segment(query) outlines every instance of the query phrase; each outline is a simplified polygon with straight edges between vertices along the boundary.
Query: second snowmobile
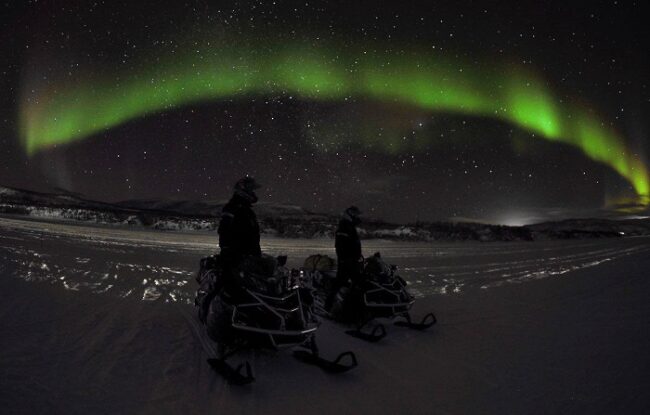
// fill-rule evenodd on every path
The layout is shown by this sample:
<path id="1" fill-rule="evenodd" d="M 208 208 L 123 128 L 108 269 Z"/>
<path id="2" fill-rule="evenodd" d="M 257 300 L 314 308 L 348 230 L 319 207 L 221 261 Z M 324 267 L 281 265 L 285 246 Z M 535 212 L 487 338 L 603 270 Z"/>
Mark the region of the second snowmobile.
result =
<path id="1" fill-rule="evenodd" d="M 336 276 L 336 265 L 333 259 L 325 255 L 313 255 L 307 258 L 301 271 L 306 281 L 306 285 L 312 288 L 314 295 L 315 311 L 320 315 L 333 320 L 353 325 L 354 329 L 346 331 L 347 334 L 372 342 L 381 340 L 387 334 L 384 324 L 374 322 L 380 318 L 396 319 L 395 325 L 423 331 L 438 322 L 433 312 L 426 314 L 420 322 L 413 322 L 410 311 L 416 299 L 407 289 L 407 282 L 396 273 L 397 267 L 386 263 L 381 257 L 380 253 L 376 253 L 363 261 L 362 272 L 357 281 L 352 281 L 350 285 L 339 289 L 330 310 L 323 309 L 326 299 L 331 293 Z"/>

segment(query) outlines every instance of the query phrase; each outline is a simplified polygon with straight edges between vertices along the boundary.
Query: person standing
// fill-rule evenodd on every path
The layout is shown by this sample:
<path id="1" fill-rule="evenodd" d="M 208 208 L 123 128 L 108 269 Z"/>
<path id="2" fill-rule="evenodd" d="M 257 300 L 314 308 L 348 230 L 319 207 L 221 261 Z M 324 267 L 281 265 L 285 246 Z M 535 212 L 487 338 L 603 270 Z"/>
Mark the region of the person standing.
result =
<path id="1" fill-rule="evenodd" d="M 325 308 L 330 311 L 338 292 L 341 288 L 350 284 L 358 281 L 361 274 L 363 261 L 360 239 L 356 228 L 361 222 L 360 218 L 361 212 L 356 206 L 349 206 L 344 212 L 338 224 L 335 237 L 335 248 L 337 256 L 337 274 L 332 289 L 325 303 Z"/>
<path id="2" fill-rule="evenodd" d="M 242 261 L 247 257 L 262 257 L 260 245 L 260 230 L 256 215 L 251 206 L 258 201 L 255 191 L 261 187 L 254 178 L 246 176 L 235 183 L 233 196 L 223 208 L 218 231 L 219 236 L 220 260 L 224 270 L 222 283 L 223 289 L 222 297 L 229 302 L 236 302 L 242 295 L 241 281 L 237 278 Z"/>
<path id="3" fill-rule="evenodd" d="M 238 181 L 235 185 L 233 195 L 229 202 L 223 207 L 221 218 L 218 230 L 221 255 L 225 260 L 238 261 L 248 255 L 261 256 L 260 239 L 260 231 L 258 221 L 252 206 L 258 200 L 255 190 L 261 187 L 254 178 L 246 176 Z"/>

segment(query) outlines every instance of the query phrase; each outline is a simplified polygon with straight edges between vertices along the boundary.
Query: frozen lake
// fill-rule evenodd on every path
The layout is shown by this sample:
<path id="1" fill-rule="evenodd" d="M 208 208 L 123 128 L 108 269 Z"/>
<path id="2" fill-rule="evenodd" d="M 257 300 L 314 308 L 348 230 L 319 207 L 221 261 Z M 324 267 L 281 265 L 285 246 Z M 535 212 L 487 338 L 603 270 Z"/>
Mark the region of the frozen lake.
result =
<path id="1" fill-rule="evenodd" d="M 122 297 L 137 297 L 147 301 L 191 302 L 195 286 L 193 279 L 199 259 L 217 251 L 217 233 L 181 233 L 88 226 L 64 223 L 50 223 L 12 218 L 0 218 L 0 264 L 10 264 L 14 276 L 32 281 L 48 281 L 74 291 L 88 290 L 95 293 L 108 293 Z M 409 282 L 411 291 L 420 297 L 433 295 L 458 294 L 469 290 L 492 289 L 507 284 L 517 284 L 544 278 L 567 276 L 572 272 L 650 250 L 650 237 L 635 238 L 523 242 L 409 242 L 378 240 L 362 241 L 365 256 L 379 251 L 387 261 L 398 266 L 400 274 Z M 299 268 L 307 256 L 318 253 L 335 256 L 332 239 L 286 239 L 262 237 L 262 250 L 273 255 L 289 255 L 289 266 Z"/>
<path id="2" fill-rule="evenodd" d="M 204 361 L 215 354 L 195 318 L 191 302 L 195 288 L 193 278 L 200 258 L 216 250 L 216 234 L 183 234 L 50 223 L 0 217 L 0 405 L 6 413 L 111 413 L 284 414 L 288 413 L 459 414 L 541 414 L 558 413 L 587 414 L 650 413 L 647 390 L 650 383 L 650 304 L 647 300 L 650 238 L 637 238 L 517 243 L 413 243 L 382 241 L 364 241 L 365 255 L 378 251 L 398 266 L 420 296 L 413 309 L 415 317 L 434 310 L 439 323 L 425 333 L 387 325 L 390 334 L 379 343 L 367 343 L 343 334 L 343 327 L 324 320 L 317 335 L 321 351 L 330 358 L 345 350 L 353 350 L 359 358 L 359 368 L 337 377 L 299 362 L 288 353 L 261 351 L 242 356 L 254 365 L 257 382 L 248 388 L 229 386 Z M 263 250 L 273 254 L 288 253 L 291 266 L 298 266 L 311 253 L 332 253 L 332 240 L 288 240 L 263 238 Z"/>

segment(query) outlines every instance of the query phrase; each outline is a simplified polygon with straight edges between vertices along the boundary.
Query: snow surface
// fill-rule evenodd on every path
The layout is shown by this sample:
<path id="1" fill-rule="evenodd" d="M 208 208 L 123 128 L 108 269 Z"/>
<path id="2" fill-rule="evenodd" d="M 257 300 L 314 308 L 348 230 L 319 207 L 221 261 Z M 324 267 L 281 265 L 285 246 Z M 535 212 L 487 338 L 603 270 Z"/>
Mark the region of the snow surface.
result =
<path id="1" fill-rule="evenodd" d="M 650 304 L 646 299 L 650 288 L 650 238 L 520 243 L 424 243 L 365 241 L 364 253 L 380 250 L 389 262 L 396 263 L 419 297 L 413 312 L 418 316 L 434 309 L 440 323 L 424 334 L 389 326 L 389 337 L 377 344 L 369 344 L 342 334 L 342 328 L 326 321 L 317 334 L 323 353 L 329 357 L 343 350 L 355 350 L 361 365 L 352 372 L 336 377 L 295 361 L 288 352 L 259 352 L 246 355 L 256 369 L 257 383 L 244 388 L 227 385 L 211 371 L 205 361 L 215 349 L 196 322 L 190 302 L 195 285 L 193 279 L 199 258 L 213 252 L 217 236 L 99 228 L 0 218 L 0 407 L 3 413 L 144 413 L 251 414 L 324 413 L 426 414 L 521 413 L 649 413 L 650 357 Z M 332 253 L 332 240 L 263 239 L 263 250 L 273 253 L 288 253 L 291 266 L 298 266 L 309 253 Z"/>
<path id="2" fill-rule="evenodd" d="M 7 195 L 5 196 L 14 195 L 18 193 L 15 190 L 3 187 L 0 186 L 0 195 Z"/>

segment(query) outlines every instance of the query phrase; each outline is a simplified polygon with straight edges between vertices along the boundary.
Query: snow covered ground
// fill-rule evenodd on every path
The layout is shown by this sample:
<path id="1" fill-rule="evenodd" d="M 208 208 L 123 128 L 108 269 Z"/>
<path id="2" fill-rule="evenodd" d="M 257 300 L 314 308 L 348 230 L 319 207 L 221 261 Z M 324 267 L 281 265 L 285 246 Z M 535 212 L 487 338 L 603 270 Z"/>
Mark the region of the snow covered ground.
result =
<path id="1" fill-rule="evenodd" d="M 288 352 L 248 354 L 256 369 L 257 383 L 244 388 L 227 385 L 204 362 L 214 349 L 195 322 L 191 302 L 198 259 L 215 251 L 215 233 L 176 233 L 109 228 L 0 218 L 0 407 L 3 413 L 272 413 L 409 413 L 413 414 L 526 413 L 648 413 L 650 377 L 650 278 L 650 238 L 593 239 L 577 241 L 422 243 L 373 240 L 363 242 L 366 255 L 378 251 L 399 269 L 419 297 L 414 311 L 417 316 L 434 309 L 440 322 L 425 334 L 390 327 L 389 336 L 378 344 L 369 344 L 342 334 L 341 328 L 326 321 L 319 331 L 319 341 L 326 356 L 350 349 L 356 351 L 361 366 L 349 373 L 335 377 L 293 360 Z M 296 267 L 311 253 L 333 254 L 331 239 L 290 240 L 264 237 L 262 250 L 274 254 L 289 254 L 289 265 Z"/>

